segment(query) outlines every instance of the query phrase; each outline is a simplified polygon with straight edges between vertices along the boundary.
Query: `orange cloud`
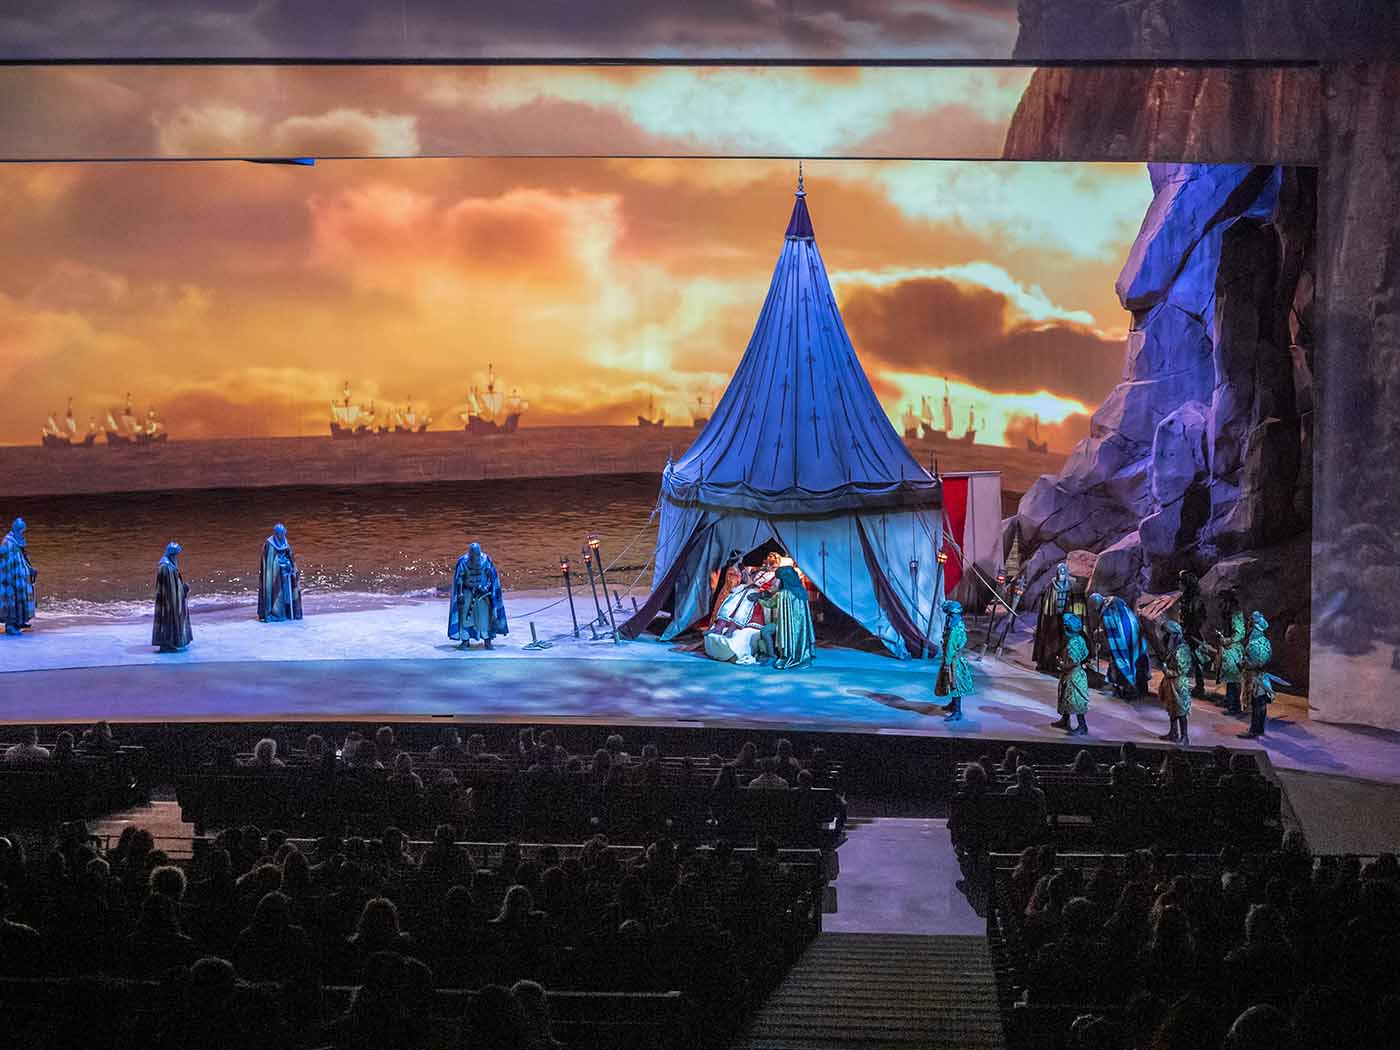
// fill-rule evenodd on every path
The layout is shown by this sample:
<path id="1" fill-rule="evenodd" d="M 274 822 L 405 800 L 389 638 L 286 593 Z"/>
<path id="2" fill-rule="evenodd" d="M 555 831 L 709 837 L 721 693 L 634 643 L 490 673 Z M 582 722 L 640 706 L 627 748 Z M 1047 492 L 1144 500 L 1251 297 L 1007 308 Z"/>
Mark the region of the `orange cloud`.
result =
<path id="1" fill-rule="evenodd" d="M 619 220 L 617 198 L 603 195 L 559 194 L 524 187 L 493 198 L 464 198 L 447 203 L 413 190 L 381 182 L 328 197 L 313 196 L 309 203 L 312 219 L 311 259 L 317 267 L 348 276 L 358 286 L 434 297 L 487 273 L 525 283 L 559 283 L 591 277 L 591 266 L 607 255 Z"/>

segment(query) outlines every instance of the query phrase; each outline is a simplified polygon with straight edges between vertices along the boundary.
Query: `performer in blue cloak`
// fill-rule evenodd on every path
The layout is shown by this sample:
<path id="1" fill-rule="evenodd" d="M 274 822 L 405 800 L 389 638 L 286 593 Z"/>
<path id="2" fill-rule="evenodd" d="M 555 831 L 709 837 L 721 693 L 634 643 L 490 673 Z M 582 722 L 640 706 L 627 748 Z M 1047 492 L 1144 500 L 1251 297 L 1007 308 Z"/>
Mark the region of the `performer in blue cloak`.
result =
<path id="1" fill-rule="evenodd" d="M 16 518 L 9 532 L 0 543 L 0 618 L 6 635 L 17 635 L 30 624 L 35 612 L 35 581 L 38 574 L 29 561 L 25 536 L 27 524 L 23 518 Z"/>
<path id="2" fill-rule="evenodd" d="M 814 660 L 814 629 L 809 597 L 801 577 L 795 568 L 786 565 L 778 568 L 776 574 L 778 589 L 768 597 L 759 599 L 759 603 L 769 612 L 769 620 L 760 631 L 759 644 L 764 653 L 773 657 L 772 667 L 779 670 L 797 667 Z"/>
<path id="3" fill-rule="evenodd" d="M 189 587 L 183 580 L 178 564 L 178 557 L 182 549 L 178 542 L 170 541 L 157 567 L 155 586 L 154 615 L 152 643 L 162 653 L 177 652 L 190 644 L 193 636 L 188 610 Z"/>
<path id="4" fill-rule="evenodd" d="M 1145 694 L 1148 689 L 1149 667 L 1149 651 L 1138 616 L 1121 597 L 1094 594 L 1089 598 L 1102 623 L 1109 653 L 1109 678 L 1117 697 L 1132 700 Z"/>
<path id="5" fill-rule="evenodd" d="M 935 682 L 934 695 L 938 699 L 947 701 L 944 705 L 945 721 L 953 722 L 963 720 L 962 699 L 974 693 L 972 674 L 963 653 L 967 640 L 967 633 L 960 602 L 950 600 L 943 603 L 945 618 L 943 640 L 939 655 L 940 663 Z"/>
<path id="6" fill-rule="evenodd" d="M 302 604 L 298 572 L 284 524 L 278 523 L 263 545 L 260 565 L 257 615 L 261 622 L 274 622 L 302 619 Z"/>
<path id="7" fill-rule="evenodd" d="M 499 576 L 489 555 L 484 553 L 479 543 L 473 542 L 458 561 L 455 569 L 449 609 L 448 637 L 460 642 L 459 648 L 466 649 L 472 640 L 482 640 L 486 649 L 492 649 L 493 636 L 509 634 Z"/>

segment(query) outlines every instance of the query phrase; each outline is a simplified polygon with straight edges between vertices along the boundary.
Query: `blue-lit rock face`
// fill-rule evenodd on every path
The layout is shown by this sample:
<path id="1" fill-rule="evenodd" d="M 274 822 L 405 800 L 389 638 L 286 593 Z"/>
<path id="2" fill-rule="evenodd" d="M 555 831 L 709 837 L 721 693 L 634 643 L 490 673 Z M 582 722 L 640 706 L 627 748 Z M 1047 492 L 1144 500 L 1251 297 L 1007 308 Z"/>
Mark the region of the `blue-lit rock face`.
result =
<path id="1" fill-rule="evenodd" d="M 1206 576 L 1218 560 L 1268 569 L 1274 552 L 1294 549 L 1282 543 L 1306 529 L 1306 475 L 1300 468 L 1307 425 L 1299 406 L 1298 385 L 1307 381 L 1306 354 L 1294 354 L 1299 294 L 1311 298 L 1308 252 L 1314 225 L 1311 196 L 1297 192 L 1296 173 L 1267 165 L 1148 165 L 1155 196 L 1115 287 L 1134 320 L 1125 350 L 1123 378 L 1092 417 L 1090 436 L 1075 449 L 1058 476 L 1044 476 L 1029 490 L 1009 523 L 1020 528 L 1033 594 L 1062 555 L 1080 549 L 1102 553 L 1089 587 L 1131 598 L 1172 590 L 1181 568 Z M 1306 573 L 1297 573 L 1297 593 L 1280 593 L 1265 614 L 1286 624 L 1306 615 Z"/>

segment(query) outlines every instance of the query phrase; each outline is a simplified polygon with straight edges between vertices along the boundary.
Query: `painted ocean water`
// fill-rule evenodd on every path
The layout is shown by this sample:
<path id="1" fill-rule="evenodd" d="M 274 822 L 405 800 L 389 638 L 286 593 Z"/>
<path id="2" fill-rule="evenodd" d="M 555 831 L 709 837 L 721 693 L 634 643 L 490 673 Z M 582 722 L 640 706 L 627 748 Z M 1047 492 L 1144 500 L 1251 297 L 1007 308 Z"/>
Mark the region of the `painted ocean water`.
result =
<path id="1" fill-rule="evenodd" d="M 191 586 L 193 606 L 207 610 L 245 603 L 256 590 L 258 557 L 263 540 L 279 520 L 287 526 L 302 575 L 304 592 L 321 610 L 395 597 L 430 595 L 449 585 L 452 566 L 470 541 L 480 541 L 494 559 L 509 590 L 560 586 L 559 557 L 567 553 L 579 567 L 579 551 L 589 532 L 599 533 L 605 562 L 617 562 L 609 582 L 631 583 L 654 552 L 657 522 L 651 517 L 660 481 L 654 474 L 589 477 L 334 487 L 199 490 L 6 500 L 5 521 L 18 514 L 28 519 L 31 558 L 38 570 L 40 615 L 46 619 L 121 619 L 148 615 L 154 569 L 168 539 L 183 543 L 182 572 Z"/>

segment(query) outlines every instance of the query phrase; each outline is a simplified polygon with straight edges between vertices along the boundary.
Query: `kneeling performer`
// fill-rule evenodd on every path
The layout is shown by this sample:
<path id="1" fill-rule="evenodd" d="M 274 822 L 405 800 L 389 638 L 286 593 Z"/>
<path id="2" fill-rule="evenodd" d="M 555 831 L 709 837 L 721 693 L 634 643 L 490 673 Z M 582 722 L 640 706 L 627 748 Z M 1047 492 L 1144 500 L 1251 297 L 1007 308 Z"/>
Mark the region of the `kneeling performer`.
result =
<path id="1" fill-rule="evenodd" d="M 302 607 L 299 576 L 285 526 L 279 522 L 263 545 L 259 571 L 258 619 L 266 623 L 302 619 Z"/>
<path id="2" fill-rule="evenodd" d="M 468 649 L 471 640 L 482 640 L 486 649 L 493 649 L 492 638 L 509 633 L 499 576 L 490 557 L 484 553 L 479 543 L 473 542 L 458 561 L 455 569 L 449 608 L 448 637 L 460 642 L 459 648 Z"/>
<path id="3" fill-rule="evenodd" d="M 717 605 L 710 625 L 704 636 L 704 647 L 707 656 L 718 661 L 745 664 L 755 664 L 755 651 L 764 622 L 759 603 L 762 593 L 741 568 L 738 582 L 727 576 L 726 590 Z"/>

